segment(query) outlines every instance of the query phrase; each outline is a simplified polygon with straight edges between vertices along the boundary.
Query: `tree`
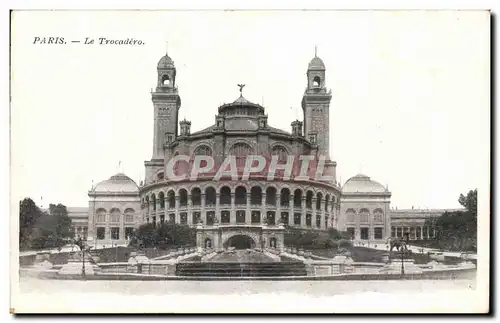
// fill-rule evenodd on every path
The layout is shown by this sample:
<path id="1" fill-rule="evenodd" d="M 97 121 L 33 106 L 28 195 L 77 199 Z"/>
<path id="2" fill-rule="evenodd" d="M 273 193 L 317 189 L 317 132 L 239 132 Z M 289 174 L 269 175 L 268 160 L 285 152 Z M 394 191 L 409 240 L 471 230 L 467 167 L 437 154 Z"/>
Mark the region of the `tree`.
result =
<path id="1" fill-rule="evenodd" d="M 470 212 L 475 216 L 477 216 L 477 189 L 473 190 L 471 190 L 467 193 L 467 197 L 462 194 L 461 194 L 458 200 L 459 203 Z"/>
<path id="2" fill-rule="evenodd" d="M 477 234 L 477 190 L 471 190 L 465 197 L 462 193 L 457 201 L 466 209 L 462 211 L 447 212 L 436 218 L 426 220 L 425 226 L 435 228 L 435 236 L 439 248 L 451 250 L 476 250 Z"/>
<path id="3" fill-rule="evenodd" d="M 36 223 L 39 219 L 39 218 L 43 216 L 43 212 L 37 207 L 34 201 L 30 198 L 26 198 L 20 202 L 20 209 L 19 238 L 20 248 L 22 249 L 30 247 L 30 242 L 32 233 Z"/>
<path id="4" fill-rule="evenodd" d="M 71 220 L 67 215 L 67 211 L 65 206 L 61 204 L 55 205 L 50 203 L 49 210 L 50 214 L 43 211 L 29 198 L 25 198 L 20 204 L 20 248 L 32 248 L 37 249 L 63 246 L 69 238 L 73 237 L 73 232 L 71 228 Z"/>

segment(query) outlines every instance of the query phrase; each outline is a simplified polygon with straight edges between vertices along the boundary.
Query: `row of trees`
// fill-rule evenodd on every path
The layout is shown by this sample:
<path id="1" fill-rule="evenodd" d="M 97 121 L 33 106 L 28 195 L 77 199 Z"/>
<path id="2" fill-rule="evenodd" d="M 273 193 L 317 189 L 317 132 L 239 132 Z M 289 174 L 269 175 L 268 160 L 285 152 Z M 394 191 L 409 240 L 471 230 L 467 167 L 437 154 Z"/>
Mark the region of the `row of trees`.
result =
<path id="1" fill-rule="evenodd" d="M 156 226 L 151 223 L 147 223 L 142 225 L 134 231 L 134 234 L 131 240 L 130 244 L 134 246 L 147 248 L 152 247 L 156 247 L 164 249 L 175 247 L 194 246 L 196 245 L 196 230 L 188 226 L 174 223 L 165 223 L 159 226 Z"/>
<path id="2" fill-rule="evenodd" d="M 59 247 L 67 243 L 74 235 L 71 225 L 71 220 L 68 216 L 66 206 L 59 204 L 50 204 L 48 213 L 37 206 L 31 198 L 26 198 L 20 202 L 20 208 L 19 239 L 20 249 L 38 249 Z"/>
<path id="3" fill-rule="evenodd" d="M 477 190 L 471 190 L 465 195 L 461 194 L 458 200 L 459 202 L 465 209 L 464 211 L 446 212 L 441 216 L 436 218 L 428 219 L 425 224 L 427 226 L 435 227 L 436 242 L 432 247 L 436 247 L 445 250 L 453 250 L 476 251 L 477 239 Z"/>
<path id="4" fill-rule="evenodd" d="M 341 232 L 333 228 L 330 228 L 326 231 L 316 231 L 292 228 L 289 228 L 285 231 L 284 240 L 285 245 L 309 250 L 322 249 L 341 249 L 351 247 L 350 236 L 348 232 Z"/>

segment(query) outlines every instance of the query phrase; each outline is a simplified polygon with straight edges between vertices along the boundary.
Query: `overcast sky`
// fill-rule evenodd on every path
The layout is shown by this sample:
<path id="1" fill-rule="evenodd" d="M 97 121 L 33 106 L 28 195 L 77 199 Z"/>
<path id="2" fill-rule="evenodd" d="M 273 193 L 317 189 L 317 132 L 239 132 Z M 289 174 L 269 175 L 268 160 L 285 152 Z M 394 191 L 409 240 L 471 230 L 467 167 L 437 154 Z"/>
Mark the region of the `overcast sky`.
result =
<path id="1" fill-rule="evenodd" d="M 156 63 L 165 54 L 168 40 L 168 53 L 177 67 L 177 83 L 182 101 L 180 116 L 192 121 L 192 132 L 214 124 L 217 108 L 220 104 L 234 101 L 239 95 L 237 83 L 245 83 L 244 95 L 248 100 L 265 105 L 271 126 L 291 131 L 290 123 L 297 118 L 302 119 L 300 104 L 305 87 L 307 64 L 314 56 L 314 45 L 326 66 L 326 84 L 332 91 L 330 110 L 330 150 L 332 159 L 336 160 L 338 179 L 344 183 L 351 177 L 361 172 L 389 187 L 392 194 L 392 206 L 402 208 L 420 207 L 445 208 L 458 207 L 458 194 L 483 186 L 489 175 L 489 13 L 477 11 L 344 11 L 302 12 L 298 11 L 264 12 L 166 12 L 138 11 L 42 12 L 16 12 L 13 16 L 11 70 L 12 74 L 11 149 L 13 199 L 31 197 L 39 204 L 62 203 L 68 206 L 87 206 L 90 186 L 118 172 L 118 162 L 122 160 L 122 171 L 138 182 L 144 175 L 144 162 L 152 156 L 153 112 L 150 90 L 156 86 Z M 84 37 L 116 39 L 133 38 L 145 42 L 144 46 L 83 45 Z M 33 39 L 37 37 L 65 37 L 67 45 L 33 45 Z M 80 39 L 80 44 L 69 42 Z"/>

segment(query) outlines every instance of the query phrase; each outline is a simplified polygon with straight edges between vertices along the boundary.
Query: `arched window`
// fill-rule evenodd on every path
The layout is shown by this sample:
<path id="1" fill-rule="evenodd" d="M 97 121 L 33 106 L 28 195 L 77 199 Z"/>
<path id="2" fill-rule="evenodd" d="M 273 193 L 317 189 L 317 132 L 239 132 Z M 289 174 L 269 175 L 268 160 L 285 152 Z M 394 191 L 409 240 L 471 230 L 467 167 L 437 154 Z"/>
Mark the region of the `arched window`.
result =
<path id="1" fill-rule="evenodd" d="M 112 208 L 110 212 L 110 222 L 115 223 L 116 223 L 120 222 L 120 210 L 116 208 Z"/>
<path id="2" fill-rule="evenodd" d="M 102 208 L 100 208 L 96 211 L 97 217 L 97 222 L 102 223 L 106 222 L 106 210 Z"/>
<path id="3" fill-rule="evenodd" d="M 193 154 L 195 156 L 212 156 L 212 151 L 210 147 L 206 145 L 199 145 L 195 150 Z M 207 161 L 205 160 L 201 160 L 200 165 L 197 166 L 200 167 L 206 167 L 207 163 Z"/>
<path id="4" fill-rule="evenodd" d="M 172 190 L 170 190 L 167 194 L 168 205 L 169 209 L 175 208 L 176 204 L 175 197 L 175 192 Z"/>
<path id="5" fill-rule="evenodd" d="M 156 198 L 155 194 L 152 194 L 151 201 L 153 210 L 156 210 Z"/>
<path id="6" fill-rule="evenodd" d="M 316 210 L 321 210 L 322 197 L 322 193 L 320 192 L 317 193 L 316 204 Z"/>
<path id="7" fill-rule="evenodd" d="M 288 207 L 290 202 L 290 190 L 287 188 L 283 188 L 281 189 L 280 198 L 280 205 L 283 207 Z"/>
<path id="8" fill-rule="evenodd" d="M 192 205 L 194 206 L 198 206 L 201 205 L 201 189 L 196 187 L 192 189 L 191 194 Z"/>
<path id="9" fill-rule="evenodd" d="M 246 204 L 247 200 L 247 193 L 246 188 L 242 186 L 238 186 L 235 191 L 235 204 L 239 205 Z"/>
<path id="10" fill-rule="evenodd" d="M 346 210 L 346 220 L 351 223 L 356 222 L 355 216 L 356 214 L 355 210 L 351 208 Z"/>
<path id="11" fill-rule="evenodd" d="M 276 206 L 276 193 L 277 195 L 276 188 L 275 188 L 271 186 L 266 189 L 266 205 L 269 205 Z"/>
<path id="12" fill-rule="evenodd" d="M 211 148 L 209 146 L 205 145 L 200 145 L 195 149 L 194 154 L 195 155 L 211 156 L 212 154 Z"/>
<path id="13" fill-rule="evenodd" d="M 312 200 L 314 195 L 312 191 L 308 191 L 306 195 L 306 208 L 312 209 Z"/>
<path id="14" fill-rule="evenodd" d="M 320 87 L 321 84 L 321 80 L 319 76 L 315 76 L 313 79 L 313 87 Z"/>
<path id="15" fill-rule="evenodd" d="M 261 187 L 257 186 L 255 186 L 251 188 L 250 199 L 250 204 L 253 205 L 261 205 L 262 203 L 262 191 Z"/>
<path id="16" fill-rule="evenodd" d="M 325 197 L 325 208 L 324 208 L 326 212 L 329 212 L 329 208 L 330 196 L 327 194 Z"/>
<path id="17" fill-rule="evenodd" d="M 374 210 L 373 215 L 373 221 L 376 222 L 382 222 L 383 220 L 383 210 L 379 208 L 378 208 Z"/>
<path id="18" fill-rule="evenodd" d="M 231 203 L 231 191 L 229 187 L 225 186 L 221 188 L 220 193 L 220 204 L 223 205 L 230 205 Z"/>
<path id="19" fill-rule="evenodd" d="M 127 208 L 124 213 L 125 217 L 125 222 L 128 223 L 133 223 L 134 221 L 134 216 L 135 212 L 134 209 L 130 208 Z"/>
<path id="20" fill-rule="evenodd" d="M 188 199 L 188 195 L 186 190 L 185 189 L 181 189 L 179 192 L 180 204 L 181 207 L 183 207 L 187 206 Z"/>
<path id="21" fill-rule="evenodd" d="M 216 190 L 212 187 L 207 187 L 205 190 L 205 205 L 207 206 L 211 206 L 216 205 Z"/>
<path id="22" fill-rule="evenodd" d="M 165 74 L 165 75 L 162 76 L 162 85 L 170 85 L 170 80 L 169 76 Z"/>
<path id="23" fill-rule="evenodd" d="M 252 154 L 252 149 L 248 144 L 244 143 L 237 143 L 231 147 L 229 154 L 232 156 L 235 156 L 236 162 L 237 167 L 244 167 L 247 156 Z"/>
<path id="24" fill-rule="evenodd" d="M 283 146 L 279 145 L 275 145 L 272 149 L 272 155 L 277 155 L 278 157 L 278 162 L 281 163 L 285 162 L 286 163 L 288 155 L 288 152 Z"/>
<path id="25" fill-rule="evenodd" d="M 368 223 L 369 221 L 369 210 L 367 209 L 361 209 L 360 212 L 360 222 L 363 223 Z"/>
<path id="26" fill-rule="evenodd" d="M 300 189 L 296 189 L 294 192 L 294 207 L 296 208 L 300 208 L 302 203 L 302 191 Z"/>
<path id="27" fill-rule="evenodd" d="M 159 199 L 160 208 L 162 211 L 165 207 L 165 197 L 163 192 L 160 192 L 158 197 Z"/>
<path id="28" fill-rule="evenodd" d="M 162 181 L 164 178 L 164 174 L 165 173 L 161 172 L 157 174 L 157 179 L 158 181 Z"/>

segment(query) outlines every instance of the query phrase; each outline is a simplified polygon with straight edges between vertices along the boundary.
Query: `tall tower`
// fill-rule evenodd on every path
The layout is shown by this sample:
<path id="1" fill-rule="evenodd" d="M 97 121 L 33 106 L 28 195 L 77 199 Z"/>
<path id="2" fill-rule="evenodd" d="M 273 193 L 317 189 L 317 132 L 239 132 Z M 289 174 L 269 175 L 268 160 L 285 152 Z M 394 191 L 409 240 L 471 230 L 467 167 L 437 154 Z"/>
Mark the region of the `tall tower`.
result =
<path id="1" fill-rule="evenodd" d="M 314 142 L 318 145 L 319 151 L 321 155 L 325 155 L 328 161 L 330 159 L 329 150 L 329 109 L 331 98 L 331 91 L 327 90 L 325 83 L 325 75 L 326 70 L 323 62 L 315 53 L 315 57 L 310 61 L 307 72 L 307 87 L 303 96 L 302 103 L 302 107 L 304 115 L 304 134 L 307 139 Z"/>
<path id="2" fill-rule="evenodd" d="M 157 85 L 156 89 L 152 94 L 152 99 L 154 107 L 154 128 L 153 151 L 153 160 L 164 159 L 164 145 L 166 141 L 173 141 L 177 137 L 178 131 L 178 114 L 181 104 L 181 100 L 175 83 L 176 77 L 176 69 L 173 61 L 166 53 L 159 61 L 157 67 Z"/>

